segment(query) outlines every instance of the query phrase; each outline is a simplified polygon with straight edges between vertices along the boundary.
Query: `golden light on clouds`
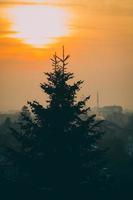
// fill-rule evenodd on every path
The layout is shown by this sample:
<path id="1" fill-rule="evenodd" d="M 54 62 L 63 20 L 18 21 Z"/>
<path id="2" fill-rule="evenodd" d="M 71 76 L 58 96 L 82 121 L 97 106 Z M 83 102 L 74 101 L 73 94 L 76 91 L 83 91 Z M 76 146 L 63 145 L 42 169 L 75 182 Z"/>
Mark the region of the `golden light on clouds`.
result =
<path id="1" fill-rule="evenodd" d="M 13 38 L 20 39 L 23 43 L 31 45 L 38 48 L 47 47 L 47 45 L 57 42 L 59 38 L 67 36 L 70 34 L 69 25 L 70 13 L 66 10 L 62 8 L 47 6 L 38 5 L 34 6 L 35 5 L 29 6 L 17 6 L 7 9 L 8 14 L 7 12 L 8 19 L 11 23 L 10 28 L 11 34 L 10 32 L 9 37 Z"/>

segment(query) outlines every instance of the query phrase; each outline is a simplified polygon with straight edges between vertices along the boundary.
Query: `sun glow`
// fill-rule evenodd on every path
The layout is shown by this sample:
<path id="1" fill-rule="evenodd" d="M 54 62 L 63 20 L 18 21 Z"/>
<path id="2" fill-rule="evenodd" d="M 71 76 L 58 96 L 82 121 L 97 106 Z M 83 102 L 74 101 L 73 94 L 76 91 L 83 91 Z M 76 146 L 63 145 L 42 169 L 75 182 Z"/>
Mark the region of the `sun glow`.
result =
<path id="1" fill-rule="evenodd" d="M 19 39 L 24 43 L 32 45 L 34 47 L 43 48 L 41 47 L 46 47 L 48 44 L 55 43 L 59 38 L 67 36 L 70 34 L 69 25 L 69 19 L 70 15 L 69 14 L 66 10 L 62 8 L 46 6 L 38 5 L 35 5 L 31 6 L 17 6 L 9 9 L 8 11 L 8 15 L 11 22 L 11 26 L 10 28 L 13 33 L 14 34 L 10 34 L 10 37 Z M 43 1 L 39 0 L 39 3 Z"/>

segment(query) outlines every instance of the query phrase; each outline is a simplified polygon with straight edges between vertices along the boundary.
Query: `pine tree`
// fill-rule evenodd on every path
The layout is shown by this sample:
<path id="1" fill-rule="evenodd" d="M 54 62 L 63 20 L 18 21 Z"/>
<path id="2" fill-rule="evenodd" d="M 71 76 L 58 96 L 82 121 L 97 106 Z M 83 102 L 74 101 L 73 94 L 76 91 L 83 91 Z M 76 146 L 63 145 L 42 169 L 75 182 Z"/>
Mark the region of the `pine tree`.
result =
<path id="1" fill-rule="evenodd" d="M 29 110 L 27 106 L 23 106 L 20 113 L 18 117 L 17 123 L 15 124 L 15 128 L 11 126 L 10 127 L 10 131 L 11 133 L 15 138 L 18 143 L 17 147 L 11 148 L 8 149 L 12 156 L 13 157 L 14 157 L 13 161 L 17 166 L 19 170 L 19 173 L 17 177 L 16 178 L 17 181 L 22 182 L 31 182 L 31 175 L 32 177 L 31 171 L 34 158 L 34 152 L 33 154 L 36 144 L 36 137 L 35 132 L 36 126 Z"/>
<path id="2" fill-rule="evenodd" d="M 88 113 L 90 108 L 86 106 L 87 103 L 90 98 L 90 96 L 78 101 L 77 93 L 80 89 L 83 82 L 81 80 L 72 84 L 71 85 L 69 81 L 74 78 L 74 74 L 67 71 L 67 67 L 69 55 L 65 56 L 63 47 L 63 53 L 62 57 L 57 56 L 55 52 L 51 60 L 53 68 L 52 72 L 46 73 L 47 79 L 46 83 L 41 84 L 41 88 L 44 93 L 48 95 L 47 106 L 40 105 L 38 102 L 28 102 L 35 117 L 36 122 L 38 125 L 38 130 L 39 146 L 38 144 L 40 154 L 42 159 L 38 170 L 41 174 L 43 184 L 45 185 L 43 180 L 48 180 L 48 186 L 57 191 L 66 195 L 68 190 L 68 194 L 75 195 L 82 188 L 84 192 L 90 190 L 90 191 L 99 189 L 102 182 L 105 168 L 102 155 L 104 151 L 100 150 L 98 142 L 103 134 L 99 130 L 99 126 L 101 122 L 97 122 L 95 119 L 95 115 L 91 116 Z"/>
<path id="3" fill-rule="evenodd" d="M 26 106 L 23 110 L 21 116 L 21 129 L 18 135 L 17 131 L 14 137 L 18 137 L 19 142 L 23 144 L 22 151 L 26 157 L 30 155 L 29 161 L 21 161 L 30 166 L 29 174 L 30 174 L 32 184 L 37 187 L 42 191 L 49 190 L 60 199 L 75 199 L 80 195 L 93 195 L 103 189 L 105 177 L 105 165 L 103 157 L 104 153 L 100 147 L 99 142 L 102 136 L 102 133 L 99 128 L 101 122 L 95 120 L 95 115 L 89 115 L 90 108 L 86 106 L 90 96 L 85 98 L 82 100 L 78 100 L 77 94 L 81 87 L 83 81 L 79 81 L 71 83 L 74 77 L 74 74 L 67 71 L 67 67 L 69 55 L 65 56 L 64 49 L 63 47 L 63 53 L 62 57 L 57 56 L 56 52 L 51 59 L 53 68 L 51 72 L 45 74 L 47 77 L 47 82 L 42 83 L 40 86 L 43 92 L 48 98 L 45 105 L 41 105 L 38 101 L 28 102 L 32 113 L 34 117 L 30 118 Z M 26 149 L 31 151 L 25 151 Z"/>
<path id="4" fill-rule="evenodd" d="M 32 148 L 33 144 L 34 134 L 33 135 L 34 124 L 33 120 L 31 116 L 31 114 L 27 106 L 23 106 L 18 118 L 17 125 L 16 123 L 17 128 L 11 128 L 12 134 L 18 141 L 19 142 L 21 143 L 21 147 L 20 151 L 26 152 Z"/>

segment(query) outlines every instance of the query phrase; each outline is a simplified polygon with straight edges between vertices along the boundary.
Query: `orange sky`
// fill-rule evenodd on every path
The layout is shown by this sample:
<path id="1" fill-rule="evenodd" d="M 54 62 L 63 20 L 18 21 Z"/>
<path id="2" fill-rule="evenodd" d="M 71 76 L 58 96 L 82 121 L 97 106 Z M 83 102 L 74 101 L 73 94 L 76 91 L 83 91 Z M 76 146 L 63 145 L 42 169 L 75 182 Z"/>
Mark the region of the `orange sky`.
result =
<path id="1" fill-rule="evenodd" d="M 29 0 L 22 1 L 0 0 L 0 88 L 0 94 L 1 98 L 0 103 L 0 111 L 19 109 L 29 100 L 42 98 L 41 90 L 39 88 L 39 84 L 43 79 L 43 72 L 51 69 L 49 58 L 56 51 L 60 54 L 62 45 L 64 45 L 67 52 L 71 54 L 70 64 L 69 69 L 75 73 L 76 79 L 83 79 L 85 81 L 82 93 L 86 95 L 92 94 L 91 106 L 95 105 L 96 92 L 99 91 L 100 95 L 100 102 L 101 106 L 106 105 L 121 105 L 127 108 L 133 109 L 133 81 L 132 77 L 133 71 L 133 5 L 132 0 L 95 0 L 91 1 L 85 0 L 79 1 L 73 0 L 69 1 L 57 0 L 47 2 L 42 0 L 36 1 Z"/>

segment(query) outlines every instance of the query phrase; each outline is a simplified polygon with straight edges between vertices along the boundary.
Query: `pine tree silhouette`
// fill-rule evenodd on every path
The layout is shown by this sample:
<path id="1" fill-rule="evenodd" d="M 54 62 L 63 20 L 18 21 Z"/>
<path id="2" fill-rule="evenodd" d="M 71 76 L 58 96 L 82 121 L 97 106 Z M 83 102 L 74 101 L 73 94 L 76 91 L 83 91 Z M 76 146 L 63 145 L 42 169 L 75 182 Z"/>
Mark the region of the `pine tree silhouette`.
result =
<path id="1" fill-rule="evenodd" d="M 14 163 L 18 166 L 19 172 L 19 176 L 18 176 L 16 181 L 22 184 L 25 182 L 26 184 L 31 182 L 32 173 L 32 167 L 34 159 L 34 153 L 36 146 L 37 138 L 35 132 L 37 126 L 36 125 L 33 120 L 30 112 L 27 106 L 23 106 L 18 118 L 18 119 L 15 129 L 14 127 L 10 127 L 11 134 L 15 137 L 19 144 L 17 148 L 9 148 L 9 151 L 14 158 Z"/>
<path id="2" fill-rule="evenodd" d="M 70 55 L 65 55 L 63 46 L 63 54 L 61 58 L 55 53 L 51 59 L 53 68 L 51 72 L 45 74 L 47 77 L 47 82 L 43 83 L 40 85 L 43 92 L 48 96 L 47 105 L 41 105 L 38 101 L 28 102 L 28 103 L 34 116 L 34 120 L 30 121 L 30 125 L 33 123 L 32 129 L 28 130 L 29 123 L 20 127 L 25 130 L 24 138 L 20 138 L 21 142 L 25 139 L 26 141 L 33 140 L 29 137 L 31 132 L 36 139 L 36 143 L 32 142 L 29 144 L 32 144 L 34 151 L 30 152 L 33 158 L 30 174 L 31 173 L 32 181 L 39 189 L 44 191 L 48 189 L 53 192 L 54 195 L 57 195 L 58 199 L 75 199 L 80 195 L 91 195 L 91 193 L 100 191 L 103 187 L 103 182 L 105 174 L 105 165 L 103 157 L 104 152 L 100 148 L 99 141 L 102 135 L 102 133 L 99 128 L 101 122 L 97 122 L 94 115 L 89 115 L 90 108 L 86 106 L 90 96 L 78 101 L 77 93 L 80 89 L 83 82 L 81 80 L 70 85 L 70 80 L 74 78 L 74 74 L 67 71 L 67 66 Z M 27 146 L 29 143 L 24 142 Z M 29 119 L 23 118 L 29 121 Z"/>

